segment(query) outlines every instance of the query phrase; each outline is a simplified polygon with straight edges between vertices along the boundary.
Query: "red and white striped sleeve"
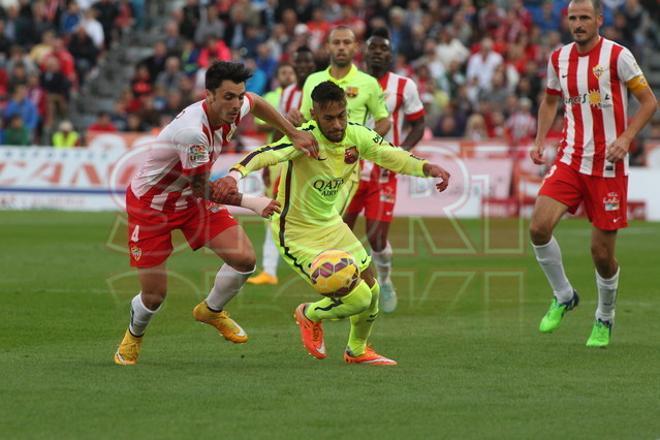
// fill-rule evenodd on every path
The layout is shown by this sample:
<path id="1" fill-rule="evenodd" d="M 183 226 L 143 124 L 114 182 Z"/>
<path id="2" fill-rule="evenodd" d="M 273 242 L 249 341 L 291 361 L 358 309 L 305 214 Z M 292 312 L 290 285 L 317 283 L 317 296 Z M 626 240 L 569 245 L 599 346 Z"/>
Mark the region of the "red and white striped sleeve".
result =
<path id="1" fill-rule="evenodd" d="M 562 92 L 561 85 L 559 77 L 559 57 L 560 49 L 557 49 L 552 53 L 548 62 L 547 68 L 546 83 L 546 93 L 552 95 L 561 96 Z"/>
<path id="2" fill-rule="evenodd" d="M 425 110 L 419 95 L 418 88 L 413 80 L 408 79 L 404 88 L 403 95 L 403 113 L 407 121 L 414 121 L 424 116 Z"/>
<path id="3" fill-rule="evenodd" d="M 626 48 L 623 48 L 618 58 L 617 63 L 617 73 L 619 78 L 625 83 L 643 74 L 641 69 L 630 50 Z"/>
<path id="4" fill-rule="evenodd" d="M 199 129 L 187 128 L 182 129 L 174 136 L 173 143 L 182 165 L 182 172 L 186 175 L 198 175 L 210 171 L 212 164 L 211 158 L 212 154 L 212 149 L 209 144 L 207 137 L 204 134 L 201 126 Z"/>

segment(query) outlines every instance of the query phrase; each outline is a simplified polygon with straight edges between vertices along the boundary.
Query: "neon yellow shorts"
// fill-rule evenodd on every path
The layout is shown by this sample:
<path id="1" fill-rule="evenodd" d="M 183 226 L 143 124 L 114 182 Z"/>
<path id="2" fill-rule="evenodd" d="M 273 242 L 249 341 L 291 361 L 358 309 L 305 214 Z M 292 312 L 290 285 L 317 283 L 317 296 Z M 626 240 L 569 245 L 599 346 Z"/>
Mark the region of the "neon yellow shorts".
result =
<path id="1" fill-rule="evenodd" d="M 303 277 L 306 281 L 310 282 L 310 268 L 312 262 L 321 252 L 332 249 L 342 250 L 352 255 L 361 272 L 369 267 L 371 258 L 367 251 L 348 226 L 338 218 L 337 222 L 329 226 L 318 227 L 302 227 L 292 224 L 288 221 L 282 226 L 279 216 L 275 216 L 271 221 L 271 230 L 275 242 L 283 258 L 291 268 Z"/>

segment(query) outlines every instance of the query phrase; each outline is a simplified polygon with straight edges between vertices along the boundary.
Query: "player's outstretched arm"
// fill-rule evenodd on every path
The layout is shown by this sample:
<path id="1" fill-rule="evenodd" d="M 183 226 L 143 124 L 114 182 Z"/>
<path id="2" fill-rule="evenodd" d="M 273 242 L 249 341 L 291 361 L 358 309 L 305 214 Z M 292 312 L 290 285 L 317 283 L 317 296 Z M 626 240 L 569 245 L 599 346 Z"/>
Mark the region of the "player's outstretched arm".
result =
<path id="1" fill-rule="evenodd" d="M 300 150 L 310 157 L 318 158 L 318 142 L 310 132 L 299 130 L 284 117 L 271 105 L 258 95 L 249 94 L 253 101 L 252 111 L 253 115 L 269 124 L 289 138 L 294 147 Z"/>
<path id="2" fill-rule="evenodd" d="M 532 150 L 530 152 L 530 156 L 534 163 L 540 165 L 544 164 L 543 155 L 545 144 L 545 140 L 548 132 L 555 118 L 561 95 L 546 93 L 538 112 L 537 133 Z"/>
<path id="3" fill-rule="evenodd" d="M 193 175 L 191 178 L 191 186 L 194 196 L 217 203 L 243 207 L 251 210 L 262 217 L 267 218 L 276 212 L 280 212 L 280 203 L 267 197 L 257 197 L 244 195 L 238 192 L 235 179 L 228 177 L 223 178 L 213 182 L 209 182 L 209 172 Z"/>
<path id="4" fill-rule="evenodd" d="M 436 184 L 436 188 L 438 192 L 442 192 L 447 189 L 449 182 L 450 177 L 450 173 L 440 166 L 439 165 L 426 162 L 423 167 L 424 174 L 428 177 L 439 178 L 442 180 Z"/>

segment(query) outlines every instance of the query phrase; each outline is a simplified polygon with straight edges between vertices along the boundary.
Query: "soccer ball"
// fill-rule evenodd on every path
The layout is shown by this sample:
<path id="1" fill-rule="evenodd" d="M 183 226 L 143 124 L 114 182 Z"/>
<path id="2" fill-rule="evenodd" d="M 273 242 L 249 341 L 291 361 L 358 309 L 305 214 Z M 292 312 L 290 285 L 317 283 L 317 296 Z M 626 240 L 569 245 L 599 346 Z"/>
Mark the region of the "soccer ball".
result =
<path id="1" fill-rule="evenodd" d="M 314 260 L 311 265 L 311 281 L 316 291 L 322 295 L 338 297 L 346 295 L 353 290 L 359 281 L 360 277 L 360 271 L 351 254 L 340 250 L 328 250 L 319 254 Z"/>

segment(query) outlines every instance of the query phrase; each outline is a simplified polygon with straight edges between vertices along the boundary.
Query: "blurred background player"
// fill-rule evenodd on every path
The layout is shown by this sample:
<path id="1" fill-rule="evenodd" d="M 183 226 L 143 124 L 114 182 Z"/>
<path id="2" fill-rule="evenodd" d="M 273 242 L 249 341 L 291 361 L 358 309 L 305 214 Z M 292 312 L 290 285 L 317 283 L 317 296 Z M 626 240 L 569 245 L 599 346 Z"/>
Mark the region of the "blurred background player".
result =
<path id="1" fill-rule="evenodd" d="M 397 179 L 395 173 L 365 160 L 361 163 L 360 184 L 344 215 L 344 221 L 353 229 L 358 216 L 363 210 L 366 221 L 366 231 L 381 288 L 380 305 L 384 312 L 389 313 L 395 310 L 397 303 L 396 293 L 390 277 L 392 262 L 392 248 L 388 240 L 389 227 L 392 220 L 396 197 Z M 392 58 L 392 50 L 387 29 L 380 28 L 375 30 L 367 42 L 366 60 L 367 72 L 377 80 L 385 95 L 385 101 L 391 120 L 391 128 L 384 137 L 387 141 L 409 152 L 423 137 L 425 125 L 425 111 L 415 83 L 410 78 L 391 72 Z M 404 135 L 404 122 L 408 127 L 408 131 Z"/>
<path id="2" fill-rule="evenodd" d="M 294 315 L 300 328 L 303 344 L 311 355 L 319 359 L 327 357 L 321 323 L 324 319 L 340 319 L 350 317 L 351 329 L 344 358 L 347 363 L 361 363 L 375 365 L 396 365 L 396 361 L 380 355 L 366 344 L 378 312 L 379 285 L 370 266 L 370 256 L 335 209 L 336 198 L 341 196 L 341 188 L 359 165 L 356 160 L 347 160 L 347 152 L 353 150 L 359 155 L 397 172 L 423 177 L 439 177 L 443 180 L 435 186 L 440 191 L 445 191 L 450 175 L 440 167 L 417 158 L 399 148 L 394 147 L 370 129 L 358 124 L 348 122 L 346 95 L 342 88 L 328 80 L 317 85 L 312 91 L 313 107 L 311 113 L 313 120 L 303 125 L 301 129 L 312 133 L 319 143 L 319 159 L 304 157 L 294 149 L 289 139 L 285 138 L 274 144 L 265 146 L 246 156 L 229 174 L 238 180 L 249 173 L 278 162 L 287 162 L 277 199 L 282 205 L 281 215 L 274 216 L 271 221 L 272 231 L 277 240 L 280 253 L 291 268 L 310 283 L 309 267 L 318 254 L 329 249 L 336 249 L 350 253 L 360 268 L 362 279 L 353 290 L 341 297 L 325 297 L 317 302 L 300 304 Z"/>
<path id="3" fill-rule="evenodd" d="M 311 74 L 304 85 L 300 112 L 293 112 L 289 116 L 294 125 L 298 125 L 304 120 L 310 120 L 312 104 L 311 91 L 320 83 L 326 81 L 332 81 L 341 87 L 346 93 L 349 123 L 366 124 L 370 117 L 374 120 L 374 129 L 380 136 L 384 136 L 389 130 L 391 125 L 384 99 L 383 91 L 377 81 L 370 75 L 359 70 L 353 62 L 357 48 L 356 36 L 352 29 L 346 26 L 337 26 L 329 34 L 326 47 L 330 55 L 330 64 L 328 69 Z M 337 198 L 337 209 L 339 213 L 343 214 L 359 184 L 359 169 L 356 168 L 355 175 L 351 176 L 349 184 L 342 187 L 343 194 Z"/>
<path id="4" fill-rule="evenodd" d="M 302 90 L 307 77 L 316 70 L 313 53 L 309 47 L 301 46 L 293 53 L 293 67 L 295 74 L 295 80 L 283 89 L 279 100 L 278 107 L 281 114 L 286 115 L 293 111 L 299 111 L 302 100 Z M 279 259 L 279 253 L 271 235 L 267 229 L 263 246 L 263 271 L 259 274 L 248 279 L 247 283 L 258 285 L 264 284 L 273 285 L 278 284 L 277 271 Z M 266 196 L 276 199 L 278 184 L 282 166 L 280 163 L 264 168 L 262 176 L 266 190 Z M 279 139 L 283 134 L 279 132 L 274 132 L 272 138 L 268 141 Z"/>
<path id="5" fill-rule="evenodd" d="M 311 154 L 316 155 L 316 140 L 308 133 L 298 131 L 261 97 L 245 93 L 245 83 L 252 73 L 239 63 L 215 62 L 206 73 L 206 98 L 187 107 L 161 132 L 142 167 L 132 180 L 126 193 L 126 205 L 129 229 L 129 250 L 131 266 L 137 268 L 141 291 L 131 300 L 131 317 L 128 329 L 114 357 L 115 363 L 122 365 L 133 365 L 137 363 L 143 335 L 149 322 L 159 309 L 167 293 L 166 261 L 172 252 L 171 233 L 174 229 L 180 229 L 193 250 L 206 246 L 211 249 L 225 262 L 216 275 L 215 283 L 206 299 L 193 309 L 195 319 L 213 326 L 228 340 L 235 343 L 247 342 L 247 334 L 224 310 L 224 306 L 238 293 L 248 276 L 254 271 L 255 255 L 250 241 L 243 230 L 224 206 L 214 203 L 226 203 L 244 206 L 267 218 L 277 209 L 277 203 L 265 197 L 245 197 L 237 193 L 234 179 L 224 178 L 210 185 L 208 181 L 212 165 L 244 116 L 251 112 L 291 136 L 291 143 Z"/>
<path id="6" fill-rule="evenodd" d="M 574 42 L 561 47 L 553 52 L 548 63 L 546 94 L 538 114 L 538 131 L 531 157 L 535 163 L 542 164 L 546 135 L 554 119 L 559 103 L 563 97 L 566 123 L 556 160 L 541 186 L 530 224 L 530 234 L 535 255 L 552 288 L 554 297 L 548 311 L 540 323 L 540 331 L 548 333 L 557 329 L 565 313 L 578 305 L 579 297 L 566 276 L 558 243 L 553 235 L 553 230 L 566 211 L 574 212 L 582 202 L 592 225 L 591 253 L 595 265 L 598 302 L 595 322 L 586 346 L 605 347 L 610 342 L 620 270 L 615 254 L 617 230 L 627 226 L 628 153 L 631 142 L 656 111 L 657 102 L 631 52 L 626 48 L 598 35 L 603 19 L 600 1 L 577 0 L 570 3 L 568 9 L 568 22 Z M 636 114 L 628 121 L 627 114 L 627 90 L 642 104 Z"/>
<path id="7" fill-rule="evenodd" d="M 266 232 L 263 244 L 262 259 L 262 266 L 263 270 L 258 275 L 248 278 L 247 282 L 250 284 L 262 284 L 275 285 L 278 283 L 277 274 L 277 270 L 279 255 L 277 249 L 268 232 L 268 223 L 266 223 Z M 264 95 L 264 99 L 275 108 L 279 109 L 283 90 L 296 83 L 296 74 L 293 66 L 287 62 L 283 62 L 278 65 L 276 72 L 276 78 L 278 87 Z M 276 180 L 270 177 L 278 175 L 278 166 L 263 169 L 262 179 L 264 186 L 264 195 L 270 198 L 274 198 L 274 184 Z M 259 131 L 267 134 L 266 142 L 269 144 L 273 142 L 278 131 L 261 119 L 255 119 L 255 123 Z"/>

